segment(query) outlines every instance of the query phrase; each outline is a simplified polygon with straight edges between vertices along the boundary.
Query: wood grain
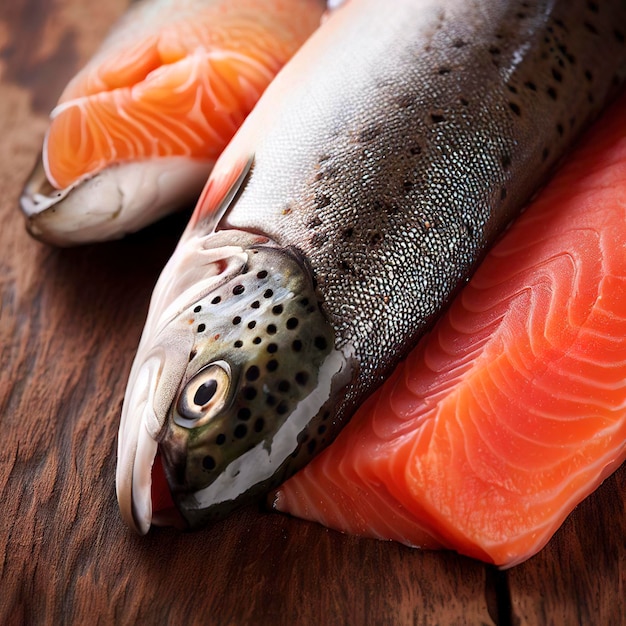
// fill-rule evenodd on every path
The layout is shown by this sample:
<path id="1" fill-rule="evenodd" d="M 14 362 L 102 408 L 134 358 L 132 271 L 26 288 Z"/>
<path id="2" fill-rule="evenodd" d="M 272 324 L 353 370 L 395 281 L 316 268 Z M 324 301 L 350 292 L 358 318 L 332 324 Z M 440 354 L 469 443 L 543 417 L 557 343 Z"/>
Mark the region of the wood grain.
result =
<path id="1" fill-rule="evenodd" d="M 125 2 L 14 0 L 0 7 L 0 284 L 1 288 L 0 451 L 0 624 L 100 623 L 309 624 L 485 624 L 594 623 L 619 624 L 626 613 L 626 512 L 625 508 L 626 468 L 622 469 L 574 512 L 546 549 L 523 565 L 505 573 L 453 554 L 420 552 L 392 544 L 349 537 L 297 520 L 250 508 L 204 531 L 190 535 L 159 529 L 142 538 L 134 535 L 120 522 L 114 491 L 116 435 L 123 392 L 154 282 L 185 224 L 185 216 L 174 217 L 122 242 L 70 250 L 54 250 L 28 238 L 17 205 L 20 188 L 39 150 L 49 110 L 64 83 L 87 58 L 124 6 Z"/>

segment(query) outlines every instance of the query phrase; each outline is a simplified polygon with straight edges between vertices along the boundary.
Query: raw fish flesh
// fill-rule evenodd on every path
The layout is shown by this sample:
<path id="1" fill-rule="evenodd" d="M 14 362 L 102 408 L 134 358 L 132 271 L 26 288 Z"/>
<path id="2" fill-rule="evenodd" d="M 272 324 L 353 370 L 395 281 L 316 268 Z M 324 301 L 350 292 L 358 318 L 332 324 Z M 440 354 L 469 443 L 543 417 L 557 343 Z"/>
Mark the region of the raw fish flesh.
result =
<path id="1" fill-rule="evenodd" d="M 593 129 L 546 188 L 492 250 L 450 308 L 386 382 L 355 415 L 334 443 L 275 493 L 274 508 L 347 532 L 428 548 L 443 547 L 502 566 L 512 566 L 534 555 L 550 538 L 573 508 L 624 461 L 626 454 L 626 114 L 626 99 L 624 95 Z"/>
<path id="2" fill-rule="evenodd" d="M 66 87 L 51 115 L 51 123 L 44 142 L 42 157 L 26 186 L 21 201 L 30 233 L 55 245 L 71 245 L 120 237 L 151 223 L 172 210 L 196 201 L 215 161 L 275 75 L 318 25 L 325 8 L 325 0 L 144 0 L 133 5 L 96 54 Z"/>

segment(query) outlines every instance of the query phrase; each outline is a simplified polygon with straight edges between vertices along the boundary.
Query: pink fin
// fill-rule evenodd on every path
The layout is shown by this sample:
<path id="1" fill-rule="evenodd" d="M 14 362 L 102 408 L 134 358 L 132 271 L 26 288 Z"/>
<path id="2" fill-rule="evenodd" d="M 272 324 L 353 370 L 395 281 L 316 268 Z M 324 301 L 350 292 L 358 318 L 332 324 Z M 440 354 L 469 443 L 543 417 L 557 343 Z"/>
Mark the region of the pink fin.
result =
<path id="1" fill-rule="evenodd" d="M 204 187 L 189 224 L 190 228 L 195 228 L 200 224 L 212 227 L 226 211 L 233 201 L 242 187 L 251 170 L 254 159 L 253 155 L 235 162 L 233 167 L 226 169 L 217 166 Z"/>

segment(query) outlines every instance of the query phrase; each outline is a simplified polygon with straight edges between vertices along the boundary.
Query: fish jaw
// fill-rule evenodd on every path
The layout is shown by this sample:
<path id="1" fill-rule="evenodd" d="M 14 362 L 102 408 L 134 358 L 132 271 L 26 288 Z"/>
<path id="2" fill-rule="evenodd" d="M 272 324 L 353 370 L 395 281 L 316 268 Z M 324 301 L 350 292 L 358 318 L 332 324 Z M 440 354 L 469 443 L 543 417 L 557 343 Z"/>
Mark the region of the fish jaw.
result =
<path id="1" fill-rule="evenodd" d="M 116 475 L 116 488 L 121 514 L 127 524 L 141 534 L 148 532 L 152 518 L 151 487 L 151 471 L 157 452 L 157 443 L 164 428 L 168 413 L 188 364 L 196 330 L 185 315 L 196 301 L 241 271 L 245 266 L 247 256 L 239 245 L 212 246 L 207 237 L 191 236 L 181 242 L 163 271 L 155 288 L 145 326 L 131 370 L 124 400 L 118 438 L 118 463 Z"/>
<path id="2" fill-rule="evenodd" d="M 307 444 L 309 430 L 328 431 L 328 443 L 332 435 L 332 425 L 326 425 L 337 390 L 344 390 L 353 368 L 345 353 L 335 347 L 334 331 L 322 311 L 312 278 L 297 252 L 279 246 L 264 236 L 229 230 L 202 236 L 191 234 L 183 239 L 156 286 L 146 325 L 131 373 L 123 408 L 118 445 L 119 459 L 117 476 L 118 496 L 123 519 L 139 533 L 146 533 L 152 523 L 160 523 L 152 508 L 152 469 L 158 451 L 174 504 L 188 527 L 199 527 L 258 497 L 304 465 L 314 451 Z"/>
<path id="3" fill-rule="evenodd" d="M 95 174 L 86 176 L 63 190 L 54 189 L 48 181 L 44 168 L 39 159 L 22 193 L 20 204 L 25 217 L 27 230 L 33 237 L 50 244 L 67 247 L 90 242 L 117 239 L 136 231 L 194 200 L 199 194 L 214 164 L 212 160 L 194 160 L 184 157 L 169 157 L 114 164 Z"/>

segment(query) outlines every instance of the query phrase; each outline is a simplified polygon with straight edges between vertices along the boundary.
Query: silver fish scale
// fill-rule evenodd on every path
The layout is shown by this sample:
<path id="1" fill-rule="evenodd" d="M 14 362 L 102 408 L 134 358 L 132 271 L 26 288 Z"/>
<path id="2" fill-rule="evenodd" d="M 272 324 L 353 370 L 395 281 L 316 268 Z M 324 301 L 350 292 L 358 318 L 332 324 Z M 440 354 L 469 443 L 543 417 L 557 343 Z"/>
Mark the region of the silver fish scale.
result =
<path id="1" fill-rule="evenodd" d="M 349 346 L 361 367 L 337 416 L 351 412 L 358 400 L 378 384 L 413 346 L 470 275 L 497 236 L 535 192 L 575 138 L 623 81 L 626 64 L 626 1 L 596 3 L 584 1 L 528 2 L 469 2 L 465 1 L 399 3 L 376 25 L 351 23 L 345 53 L 332 52 L 337 71 L 327 76 L 312 70 L 311 90 L 306 87 L 291 93 L 276 125 L 267 129 L 247 186 L 225 220 L 227 226 L 261 231 L 283 245 L 295 246 L 309 262 L 340 348 Z M 320 67 L 333 66 L 322 56 Z M 305 141 L 297 133 L 309 128 Z M 350 77 L 340 68 L 344 65 L 351 68 Z"/>

